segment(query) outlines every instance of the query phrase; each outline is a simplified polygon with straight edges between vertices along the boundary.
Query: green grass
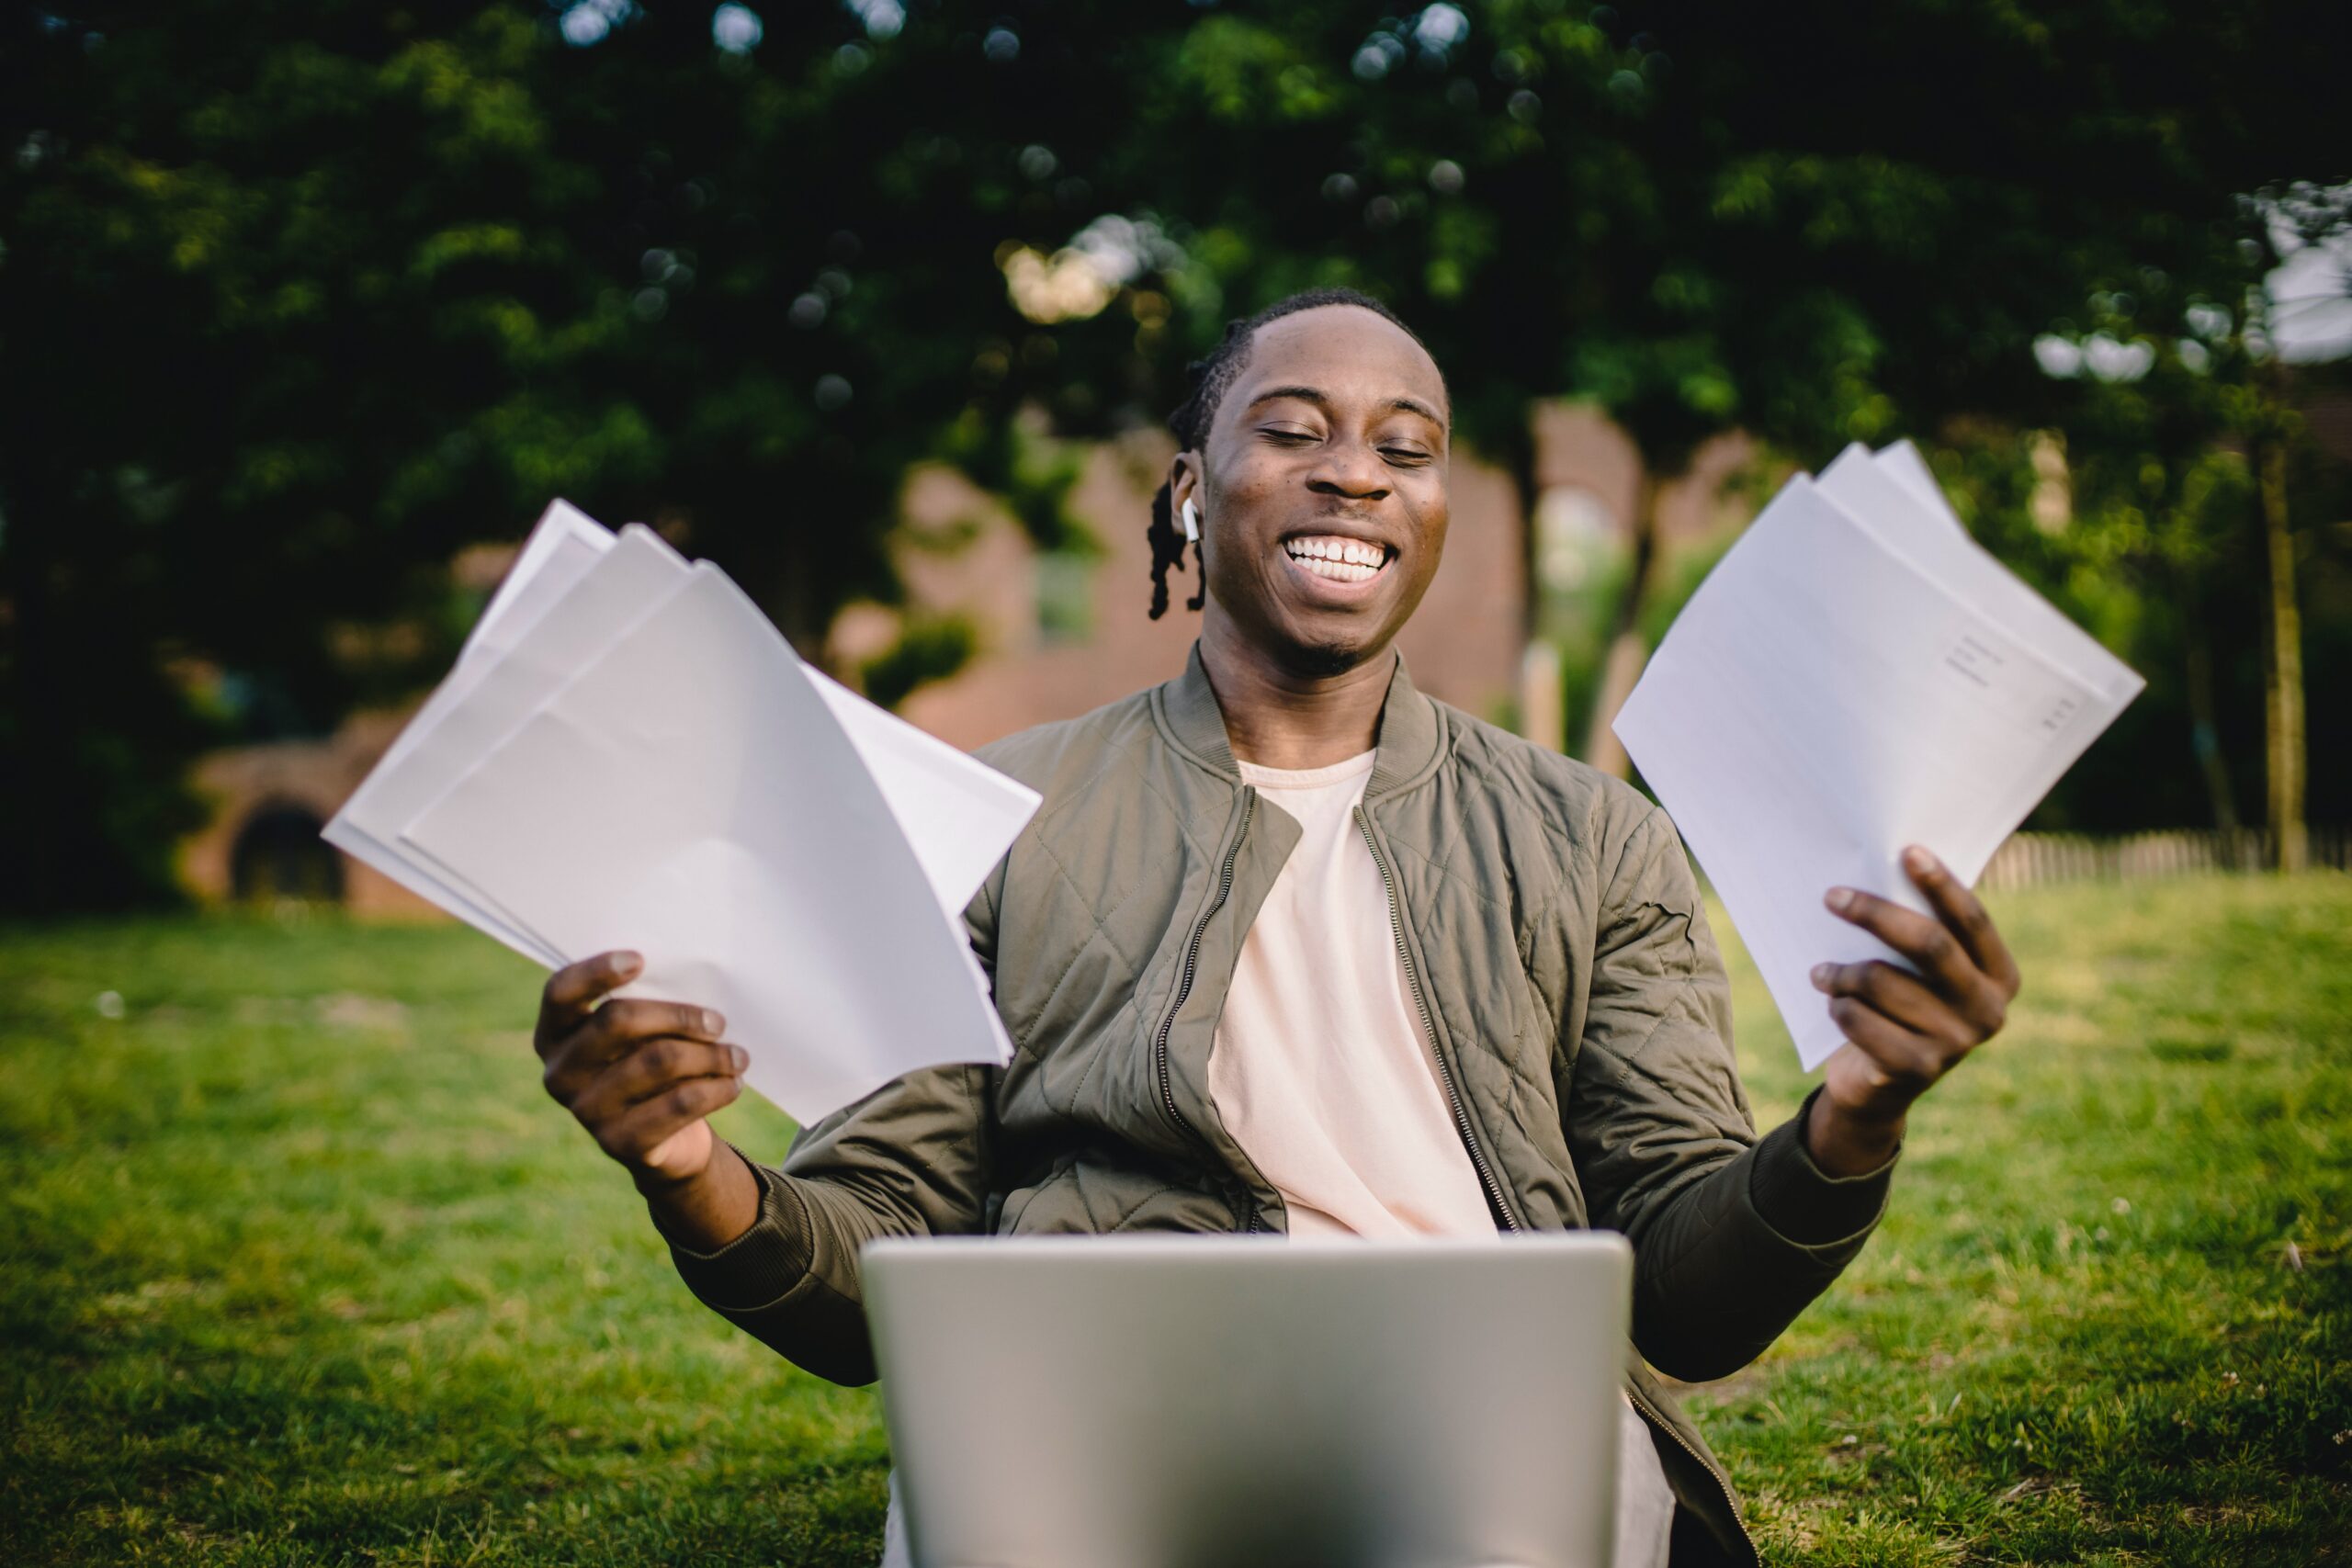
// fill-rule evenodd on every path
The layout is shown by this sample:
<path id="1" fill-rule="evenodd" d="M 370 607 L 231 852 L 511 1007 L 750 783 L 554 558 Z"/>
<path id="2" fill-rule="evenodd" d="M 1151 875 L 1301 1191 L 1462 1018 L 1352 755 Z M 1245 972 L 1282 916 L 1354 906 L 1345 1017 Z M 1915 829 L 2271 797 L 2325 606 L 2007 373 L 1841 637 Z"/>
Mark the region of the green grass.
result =
<path id="1" fill-rule="evenodd" d="M 526 1035 L 536 974 L 469 931 L 317 922 L 149 922 L 0 935 L 0 1559 L 9 1562 L 870 1563 L 877 1551 L 887 1451 L 876 1400 L 803 1376 L 696 1305 L 675 1279 L 628 1185 L 541 1094 Z M 1999 902 L 2030 977 L 2009 1032 L 1921 1108 L 1885 1225 L 1853 1269 L 1755 1369 L 1688 1397 L 1747 1495 L 1771 1561 L 1821 1565 L 1978 1562 L 2295 1563 L 2352 1561 L 2352 881 L 2320 876 L 2051 889 Z M 1759 986 L 1737 967 L 1742 1058 L 1761 1121 L 1786 1116 L 1806 1088 Z M 726 1131 L 755 1151 L 780 1152 L 789 1126 L 765 1107 L 737 1107 Z"/>

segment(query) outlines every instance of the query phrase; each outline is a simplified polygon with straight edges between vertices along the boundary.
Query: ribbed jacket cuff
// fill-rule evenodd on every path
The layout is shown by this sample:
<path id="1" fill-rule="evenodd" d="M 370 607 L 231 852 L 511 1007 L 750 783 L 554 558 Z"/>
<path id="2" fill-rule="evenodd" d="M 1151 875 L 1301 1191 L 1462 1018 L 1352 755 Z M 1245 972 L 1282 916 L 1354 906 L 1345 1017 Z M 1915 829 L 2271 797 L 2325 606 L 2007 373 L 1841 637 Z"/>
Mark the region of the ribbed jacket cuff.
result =
<path id="1" fill-rule="evenodd" d="M 1803 1134 L 1815 1097 L 1823 1091 L 1817 1086 L 1793 1117 L 1767 1134 L 1758 1146 L 1750 1173 L 1750 1201 L 1768 1224 L 1792 1241 L 1805 1247 L 1824 1247 L 1848 1240 L 1873 1227 L 1884 1208 L 1901 1146 L 1876 1170 L 1855 1177 L 1837 1178 L 1821 1171 L 1805 1147 Z"/>
<path id="2" fill-rule="evenodd" d="M 723 1312 L 752 1312 L 774 1303 L 807 1276 L 813 1255 L 809 1218 L 805 1204 L 787 1179 L 745 1156 L 761 1190 L 760 1215 L 749 1230 L 715 1251 L 696 1251 L 670 1236 L 655 1213 L 654 1223 L 668 1242 L 675 1269 L 695 1296 L 708 1306 Z"/>

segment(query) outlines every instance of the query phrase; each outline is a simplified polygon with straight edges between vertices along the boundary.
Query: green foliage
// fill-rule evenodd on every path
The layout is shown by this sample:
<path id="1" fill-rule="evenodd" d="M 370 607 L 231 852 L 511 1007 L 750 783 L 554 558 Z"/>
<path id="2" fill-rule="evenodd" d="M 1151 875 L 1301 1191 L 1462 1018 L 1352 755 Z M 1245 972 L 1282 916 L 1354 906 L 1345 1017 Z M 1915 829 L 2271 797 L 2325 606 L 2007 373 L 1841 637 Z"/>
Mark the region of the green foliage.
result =
<path id="1" fill-rule="evenodd" d="M 2192 618 L 2172 584 L 2192 533 L 2220 551 L 2234 484 L 2220 444 L 2249 424 L 2155 403 L 2188 371 L 2165 363 L 2132 436 L 2094 431 L 2119 417 L 2041 371 L 2032 349 L 2042 334 L 2177 338 L 2188 307 L 2244 299 L 2278 258 L 2264 220 L 2291 199 L 2304 226 L 2342 221 L 2321 185 L 2288 186 L 2295 175 L 2340 177 L 2323 122 L 2337 86 L 2307 40 L 2329 30 L 2321 6 L 2256 3 L 2197 13 L 2093 2 L 2022 12 L 1942 5 L 1685 8 L 1504 3 L 1466 9 L 1467 32 L 1433 40 L 1422 11 L 1372 26 L 1348 6 L 1293 6 L 1223 17 L 1216 54 L 1230 73 L 1184 95 L 1139 100 L 1193 155 L 1153 175 L 1169 193 L 1155 206 L 1207 222 L 1180 287 L 1196 345 L 1227 315 L 1312 281 L 1350 281 L 1388 298 L 1426 338 L 1453 383 L 1458 438 L 1510 468 L 1533 501 L 1530 401 L 1556 395 L 1591 399 L 1629 430 L 1654 476 L 1674 475 L 1709 435 L 1744 427 L 1779 458 L 1816 468 L 1850 440 L 1944 442 L 1954 424 L 2065 428 L 2076 450 L 2129 446 L 2085 482 L 2104 492 L 2110 469 L 2156 453 L 2173 491 L 2132 543 L 2108 502 L 2061 549 L 2007 527 L 1988 537 L 2108 641 L 2164 677 L 2046 809 L 2044 824 L 2120 828 L 2208 818 L 2189 736 L 2246 760 L 2245 683 L 2223 671 L 2228 726 L 2185 717 L 2179 670 L 2192 632 L 2228 660 L 2258 645 L 2227 615 Z M 1248 71 L 1294 70 L 1353 51 L 1335 111 L 1297 116 Z M 1631 585 L 1641 603 L 1599 622 L 1660 630 L 1690 586 L 1686 577 Z M 1560 641 L 1573 715 L 1600 660 L 1588 628 L 1544 628 Z M 2214 364 L 2210 387 L 2245 367 Z"/>
<path id="2" fill-rule="evenodd" d="M 445 628 L 420 642 L 407 669 L 356 672 L 334 652 L 335 627 L 414 613 L 456 547 L 514 535 L 555 491 L 611 520 L 655 519 L 745 582 L 797 643 L 813 649 L 841 603 L 895 596 L 887 540 L 908 466 L 957 453 L 1005 483 L 1026 525 L 1055 548 L 1066 484 L 1012 461 L 1014 412 L 1041 407 L 1064 436 L 1157 419 L 1225 319 L 1301 286 L 1351 282 L 1387 296 L 1449 370 L 1462 439 L 1531 482 L 1530 400 L 1579 394 L 1605 402 L 1660 473 L 1733 423 L 1801 459 L 1974 412 L 2033 425 L 2059 395 L 2028 353 L 2034 337 L 2130 294 L 2224 300 L 2252 275 L 2236 196 L 2307 171 L 2336 88 L 2316 0 L 2240 0 L 2191 14 L 2092 0 L 2023 12 L 1930 3 L 1724 9 L 1518 0 L 1373 18 L 1358 6 L 1084 3 L 1031 11 L 937 0 L 869 33 L 850 6 L 772 7 L 757 47 L 716 48 L 707 8 L 643 4 L 575 48 L 537 0 L 415 6 L 195 0 L 75 23 L 21 9 L 0 24 L 0 91 L 20 130 L 0 180 L 0 414 L 1 846 L 11 908 L 122 902 L 155 886 L 158 827 L 176 818 L 183 763 L 210 731 L 187 715 L 192 665 L 276 693 L 281 729 L 322 729 L 357 696 L 426 679 L 449 650 Z M 1013 260 L 1075 266 L 1076 293 L 1024 314 L 1010 288 Z"/>
<path id="3" fill-rule="evenodd" d="M 2318 449 L 2296 404 L 2324 406 L 2341 394 L 2342 367 L 2283 367 L 2258 349 L 2260 294 L 2244 288 L 2218 301 L 2158 269 L 2142 269 L 2132 289 L 2098 292 L 2062 335 L 2111 357 L 2104 374 L 2093 358 L 2051 384 L 2042 432 L 1992 419 L 1957 422 L 1941 433 L 1936 462 L 1977 537 L 2147 676 L 2150 688 L 2036 816 L 2037 826 L 2115 829 L 2213 820 L 2227 797 L 2242 816 L 2260 816 L 2267 562 L 2248 455 L 2265 442 L 2283 443 L 2290 456 L 2291 509 L 2303 525 L 2297 569 L 2300 596 L 2308 604 L 2305 687 L 2324 694 L 2352 674 L 2337 619 L 2352 584 L 2352 536 L 2326 525 L 2352 497 L 2352 468 Z M 2325 822 L 2352 811 L 2352 734 L 2337 705 L 2311 704 L 2311 815 Z M 2273 189 L 2242 207 L 2239 238 L 2266 268 L 2275 257 L 2270 214 L 2282 204 L 2304 203 L 2312 241 L 2344 231 L 2347 200 Z M 2217 771 L 2202 776 L 2196 761 L 2209 757 Z"/>
<path id="4" fill-rule="evenodd" d="M 1054 439 L 1027 421 L 990 421 L 970 409 L 944 434 L 937 456 L 993 493 L 1040 550 L 1086 550 L 1096 544 L 1071 509 L 1071 497 L 1085 468 L 1086 451 L 1080 444 Z"/>
<path id="5" fill-rule="evenodd" d="M 978 632 L 969 620 L 962 615 L 914 615 L 906 617 L 895 644 L 862 667 L 862 682 L 868 697 L 886 707 L 895 706 L 922 683 L 951 675 L 967 663 L 978 648 Z"/>
<path id="6" fill-rule="evenodd" d="M 0 1204 L 10 1266 L 0 1269 L 1 1539 L 12 1563 L 778 1562 L 863 1568 L 877 1555 L 887 1448 L 876 1399 L 807 1378 L 692 1300 L 624 1178 L 542 1093 L 527 1038 L 537 972 L 470 931 L 313 921 L 146 921 L 1 932 Z M 2352 1028 L 2352 883 L 2326 875 L 2057 888 L 1998 899 L 1995 910 L 2029 969 L 2008 1031 L 1937 1089 L 1914 1117 L 1888 1217 L 1853 1269 L 1756 1367 L 1689 1399 L 1745 1494 L 1770 1562 L 1820 1568 L 1968 1561 L 2305 1564 L 2344 1560 L 2352 1427 L 2352 1092 L 2339 1048 Z M 1732 946 L 1741 1067 L 1763 1125 L 1791 1114 L 1807 1088 L 1759 979 Z M 778 1157 L 791 1127 L 764 1104 L 725 1111 L 723 1133 L 759 1157 Z"/>
<path id="7" fill-rule="evenodd" d="M 351 4 L 204 4 L 127 12 L 107 34 L 11 11 L 0 47 L 13 122 L 29 126 L 0 176 L 0 341 L 21 373 L 0 378 L 0 855 L 11 867 L 0 901 L 19 909 L 124 903 L 159 889 L 187 755 L 215 730 L 184 717 L 189 669 L 225 668 L 226 689 L 275 691 L 281 733 L 323 730 L 357 696 L 436 674 L 449 644 L 428 637 L 404 671 L 356 674 L 334 649 L 336 627 L 414 612 L 429 580 L 460 545 L 514 536 L 557 491 L 608 520 L 653 519 L 742 581 L 795 641 L 813 648 L 841 602 L 896 594 L 885 544 L 903 474 L 971 422 L 996 432 L 1051 375 L 1055 344 L 1014 310 L 992 256 L 1008 239 L 1054 246 L 1097 207 L 1083 178 L 1047 182 L 1023 155 L 1078 121 L 1106 123 L 1116 85 L 1064 50 L 982 62 L 953 14 L 917 16 L 895 39 L 871 39 L 846 8 L 770 17 L 763 48 L 748 57 L 713 48 L 708 12 L 646 7 L 592 47 L 567 47 L 551 7 L 514 0 L 420 9 Z M 1066 482 L 1022 472 L 1013 491 L 1032 526 L 1048 528 Z"/>
<path id="8" fill-rule="evenodd" d="M 1159 210 L 1186 214 L 1215 239 L 1193 247 L 1189 302 L 1235 314 L 1308 281 L 1351 281 L 1384 294 L 1423 333 L 1456 383 L 1457 424 L 1474 446 L 1508 460 L 1523 451 L 1528 401 L 1558 394 L 1593 398 L 1625 424 L 1656 470 L 1671 474 L 1702 439 L 1736 423 L 1813 463 L 1847 442 L 1928 428 L 1951 412 L 2030 408 L 2045 392 L 2029 349 L 2034 336 L 2152 267 L 2213 295 L 2253 276 L 2236 249 L 2235 200 L 2312 156 L 2326 69 L 2290 46 L 2319 16 L 2301 5 L 2237 4 L 2217 17 L 2135 9 L 2124 32 L 2107 3 L 2039 8 L 2030 26 L 2007 11 L 1936 5 L 1732 8 L 1697 17 L 1668 6 L 1531 3 L 1464 7 L 1462 28 L 1431 26 L 1440 6 L 1368 25 L 1361 9 L 1326 4 L 1241 8 L 1196 28 L 1175 51 L 1169 89 L 1137 96 L 1142 129 L 1182 142 L 1189 155 L 1147 171 Z M 2315 96 L 2233 91 L 2231 73 L 2256 63 L 2286 71 Z M 1188 330 L 1204 345 L 1216 322 L 1196 319 Z"/>

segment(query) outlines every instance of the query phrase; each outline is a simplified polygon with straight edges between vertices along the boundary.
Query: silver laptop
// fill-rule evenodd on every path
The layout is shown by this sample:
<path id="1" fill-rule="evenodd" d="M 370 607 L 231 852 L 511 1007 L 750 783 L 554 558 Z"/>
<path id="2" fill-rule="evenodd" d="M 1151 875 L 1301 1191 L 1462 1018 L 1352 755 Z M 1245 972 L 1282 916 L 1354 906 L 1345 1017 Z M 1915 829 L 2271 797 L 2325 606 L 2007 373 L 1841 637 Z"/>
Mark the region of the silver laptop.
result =
<path id="1" fill-rule="evenodd" d="M 1400 1244 L 1218 1236 L 880 1241 L 863 1255 L 866 1303 L 914 1558 L 924 1568 L 1605 1568 L 1612 1545 L 1632 1255 L 1620 1236 L 1590 1234 Z"/>

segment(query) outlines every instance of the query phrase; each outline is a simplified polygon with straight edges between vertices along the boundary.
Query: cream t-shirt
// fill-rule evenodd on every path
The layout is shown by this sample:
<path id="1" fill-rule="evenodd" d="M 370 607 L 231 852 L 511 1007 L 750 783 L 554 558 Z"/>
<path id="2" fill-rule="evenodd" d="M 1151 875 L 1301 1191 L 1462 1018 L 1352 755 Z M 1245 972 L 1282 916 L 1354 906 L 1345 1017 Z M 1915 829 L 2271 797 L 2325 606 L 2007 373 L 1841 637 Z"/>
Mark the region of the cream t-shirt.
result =
<path id="1" fill-rule="evenodd" d="M 1300 824 L 1301 836 L 1245 937 L 1212 1050 L 1208 1080 L 1225 1127 L 1283 1200 L 1292 1236 L 1492 1235 L 1496 1223 L 1458 1130 L 1397 952 L 1386 887 L 1354 816 L 1374 766 L 1374 752 L 1318 769 L 1280 771 L 1240 762 L 1242 779 Z"/>

